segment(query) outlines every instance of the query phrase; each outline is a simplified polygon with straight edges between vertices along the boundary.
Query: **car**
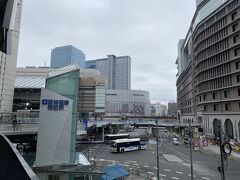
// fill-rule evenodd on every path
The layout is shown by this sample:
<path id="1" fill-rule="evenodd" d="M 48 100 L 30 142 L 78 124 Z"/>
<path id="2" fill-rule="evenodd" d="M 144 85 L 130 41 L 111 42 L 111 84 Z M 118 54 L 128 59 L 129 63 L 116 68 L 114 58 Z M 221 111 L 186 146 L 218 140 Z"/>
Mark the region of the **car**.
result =
<path id="1" fill-rule="evenodd" d="M 167 129 L 164 129 L 164 132 L 168 132 Z"/>
<path id="2" fill-rule="evenodd" d="M 174 145 L 179 145 L 179 140 L 177 138 L 173 138 L 173 141 L 172 141 Z"/>

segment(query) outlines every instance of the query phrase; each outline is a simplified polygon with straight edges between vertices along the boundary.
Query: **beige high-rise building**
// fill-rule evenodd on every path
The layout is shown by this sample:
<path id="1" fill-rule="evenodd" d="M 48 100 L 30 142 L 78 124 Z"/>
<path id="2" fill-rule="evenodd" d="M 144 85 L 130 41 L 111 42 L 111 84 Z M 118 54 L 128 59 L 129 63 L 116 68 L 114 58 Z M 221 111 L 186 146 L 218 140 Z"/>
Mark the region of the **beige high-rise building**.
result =
<path id="1" fill-rule="evenodd" d="M 222 122 L 224 133 L 228 138 L 240 139 L 240 0 L 197 0 L 197 8 L 190 27 L 185 39 L 179 41 L 178 48 L 178 58 L 176 63 L 178 64 L 177 85 L 177 89 L 178 111 L 183 122 L 194 121 L 200 123 L 204 129 L 204 134 L 214 138 L 218 129 L 217 121 L 219 118 Z"/>
<path id="2" fill-rule="evenodd" d="M 21 19 L 22 9 L 22 0 L 1 0 L 0 5 L 0 10 L 4 12 L 0 12 L 0 19 L 2 20 L 0 26 L 0 114 L 2 119 L 2 114 L 12 112 L 13 97 L 14 91 L 15 75 L 17 59 L 18 49 L 20 30 Z"/>

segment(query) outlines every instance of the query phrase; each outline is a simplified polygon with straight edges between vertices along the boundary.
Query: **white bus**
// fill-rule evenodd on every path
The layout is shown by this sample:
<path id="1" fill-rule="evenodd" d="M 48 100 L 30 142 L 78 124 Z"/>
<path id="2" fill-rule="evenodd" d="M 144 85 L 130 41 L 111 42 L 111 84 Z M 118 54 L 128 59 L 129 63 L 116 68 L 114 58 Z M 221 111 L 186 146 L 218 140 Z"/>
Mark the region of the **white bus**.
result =
<path id="1" fill-rule="evenodd" d="M 110 142 L 110 141 L 119 139 L 130 138 L 130 135 L 128 134 L 106 134 L 104 137 L 105 143 L 109 144 Z"/>
<path id="2" fill-rule="evenodd" d="M 131 151 L 145 149 L 147 148 L 146 144 L 140 141 L 140 138 L 135 138 L 133 139 L 122 139 L 112 140 L 110 144 L 111 150 L 111 152 L 120 152 Z"/>

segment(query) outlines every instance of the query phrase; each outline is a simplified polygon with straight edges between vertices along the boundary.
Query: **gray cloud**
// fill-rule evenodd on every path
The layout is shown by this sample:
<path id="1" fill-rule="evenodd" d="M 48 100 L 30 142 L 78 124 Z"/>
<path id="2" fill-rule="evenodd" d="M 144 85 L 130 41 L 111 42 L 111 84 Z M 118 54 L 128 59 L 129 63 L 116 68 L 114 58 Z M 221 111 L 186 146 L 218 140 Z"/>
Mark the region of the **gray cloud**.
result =
<path id="1" fill-rule="evenodd" d="M 29 65 L 42 66 L 46 61 L 49 66 L 51 49 L 57 46 L 71 44 L 84 51 L 88 59 L 94 59 L 104 57 L 108 54 L 123 55 L 130 55 L 132 58 L 132 89 L 142 89 L 150 91 L 152 100 L 157 101 L 176 100 L 176 67 L 175 62 L 177 55 L 177 43 L 179 39 L 185 37 L 195 9 L 195 0 L 86 0 L 73 0 L 69 1 L 61 0 L 42 0 L 41 2 L 29 0 L 24 0 L 21 32 L 18 62 L 18 66 L 25 66 Z"/>

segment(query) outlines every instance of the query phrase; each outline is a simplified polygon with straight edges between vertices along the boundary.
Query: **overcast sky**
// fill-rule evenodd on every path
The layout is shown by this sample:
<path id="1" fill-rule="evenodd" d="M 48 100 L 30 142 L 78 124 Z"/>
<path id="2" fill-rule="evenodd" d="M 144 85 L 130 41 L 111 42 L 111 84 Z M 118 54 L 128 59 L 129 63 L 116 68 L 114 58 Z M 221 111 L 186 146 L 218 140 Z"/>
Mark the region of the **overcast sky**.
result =
<path id="1" fill-rule="evenodd" d="M 18 67 L 29 66 L 44 66 L 45 61 L 49 67 L 51 50 L 55 47 L 70 44 L 82 50 L 86 55 L 87 60 L 102 58 L 109 54 L 115 54 L 116 56 L 129 55 L 132 59 L 132 89 L 140 89 L 149 91 L 152 102 L 163 101 L 176 100 L 176 75 L 177 71 L 175 63 L 177 56 L 177 44 L 179 39 L 184 38 L 186 34 L 195 10 L 195 0 L 43 0 L 39 1 L 31 0 L 24 0 L 18 60 Z"/>

